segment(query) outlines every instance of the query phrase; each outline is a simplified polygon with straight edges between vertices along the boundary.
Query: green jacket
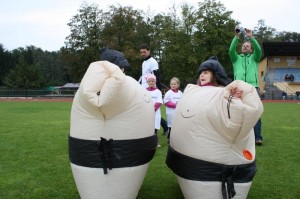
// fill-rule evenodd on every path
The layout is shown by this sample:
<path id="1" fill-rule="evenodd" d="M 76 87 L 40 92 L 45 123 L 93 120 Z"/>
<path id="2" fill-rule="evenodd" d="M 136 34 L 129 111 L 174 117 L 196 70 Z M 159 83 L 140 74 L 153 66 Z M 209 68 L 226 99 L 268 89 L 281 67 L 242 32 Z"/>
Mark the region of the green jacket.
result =
<path id="1" fill-rule="evenodd" d="M 254 86 L 255 87 L 259 87 L 258 78 L 258 66 L 260 59 L 262 55 L 262 51 L 260 46 L 256 40 L 255 38 L 251 38 L 250 41 L 252 45 L 253 51 L 253 53 L 247 55 L 243 54 L 239 54 L 236 52 L 236 48 L 238 44 L 239 39 L 236 37 L 234 37 L 231 43 L 229 50 L 229 55 L 231 60 L 233 64 L 234 74 L 234 80 L 241 80 L 246 82 Z"/>

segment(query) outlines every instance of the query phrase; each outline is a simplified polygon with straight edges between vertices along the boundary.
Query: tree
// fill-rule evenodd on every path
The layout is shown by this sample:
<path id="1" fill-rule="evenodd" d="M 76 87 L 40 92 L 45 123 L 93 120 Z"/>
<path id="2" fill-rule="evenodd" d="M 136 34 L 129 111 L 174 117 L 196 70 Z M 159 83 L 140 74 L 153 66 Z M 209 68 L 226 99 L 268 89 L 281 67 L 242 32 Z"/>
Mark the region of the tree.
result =
<path id="1" fill-rule="evenodd" d="M 15 49 L 11 52 L 2 50 L 0 45 L 0 63 L 1 85 L 4 85 L 4 79 L 6 78 L 5 84 L 10 87 L 17 88 L 20 86 L 20 88 L 25 86 L 20 83 L 14 83 L 15 78 L 12 76 L 17 75 L 25 75 L 24 80 L 26 83 L 26 79 L 34 79 L 34 76 L 38 78 L 38 84 L 37 82 L 30 84 L 26 84 L 34 88 L 52 85 L 60 85 L 66 83 L 65 76 L 65 68 L 60 58 L 60 52 L 51 52 L 45 51 L 45 52 L 41 49 L 34 46 L 28 46 L 25 48 L 21 48 Z M 30 74 L 26 71 L 30 71 L 34 74 Z M 22 79 L 20 76 L 16 79 Z"/>
<path id="2" fill-rule="evenodd" d="M 218 57 L 220 62 L 225 68 L 227 73 L 230 73 L 232 70 L 232 65 L 228 56 L 228 49 L 230 44 L 233 37 L 233 32 L 235 25 L 235 21 L 231 17 L 231 11 L 227 11 L 223 4 L 214 0 L 206 0 L 203 2 L 199 2 L 197 12 L 197 17 L 196 25 L 197 29 L 195 32 L 195 44 L 196 42 L 195 50 L 195 54 L 197 54 L 198 59 L 198 63 L 202 63 L 204 61 L 209 57 L 214 55 Z"/>
<path id="3" fill-rule="evenodd" d="M 67 74 L 72 82 L 76 82 L 80 81 L 90 63 L 99 60 L 99 48 L 106 47 L 123 52 L 131 65 L 131 70 L 125 73 L 138 79 L 141 73 L 141 65 L 142 61 L 139 55 L 139 47 L 142 43 L 146 43 L 150 45 L 152 55 L 159 61 L 163 83 L 168 84 L 170 78 L 177 75 L 185 84 L 196 78 L 198 66 L 210 56 L 217 56 L 229 75 L 232 74 L 232 64 L 228 55 L 228 49 L 234 35 L 234 31 L 235 25 L 239 23 L 231 18 L 232 11 L 227 11 L 223 4 L 214 0 L 205 0 L 194 7 L 187 4 L 183 4 L 179 13 L 174 4 L 170 9 L 170 13 L 162 13 L 151 15 L 149 10 L 146 14 L 140 10 L 135 10 L 131 7 L 114 6 L 110 6 L 107 11 L 100 10 L 97 5 L 91 4 L 83 3 L 78 13 L 70 20 L 69 24 L 72 33 L 66 38 L 65 47 L 61 48 L 61 56 L 64 62 L 67 66 Z M 300 35 L 288 33 L 281 33 L 277 35 L 274 29 L 265 25 L 263 20 L 260 20 L 258 26 L 253 30 L 254 34 L 259 42 L 270 40 L 279 40 L 298 41 Z M 48 67 L 46 71 L 51 72 L 51 67 Z M 50 56 L 47 61 L 51 63 Z M 243 39 L 243 33 L 241 39 Z"/>
<path id="4" fill-rule="evenodd" d="M 161 30 L 163 39 L 161 39 L 162 43 L 162 60 L 161 64 L 163 69 L 163 73 L 165 81 L 164 83 L 168 86 L 170 80 L 174 75 L 180 78 L 182 82 L 182 87 L 193 80 L 196 69 L 196 63 L 195 54 L 192 53 L 194 48 L 193 39 L 193 35 L 195 20 L 193 16 L 194 12 L 193 7 L 189 7 L 186 3 L 181 8 L 181 12 L 182 18 L 178 13 L 173 4 L 173 6 L 170 13 L 162 18 L 161 23 Z"/>
<path id="5" fill-rule="evenodd" d="M 258 23 L 256 27 L 254 27 L 253 34 L 258 42 L 262 45 L 262 42 L 265 41 L 273 41 L 275 37 L 276 33 L 276 29 L 272 28 L 273 27 L 268 26 L 265 24 L 265 20 L 261 19 L 257 21 L 259 22 Z"/>
<path id="6" fill-rule="evenodd" d="M 176 34 L 176 29 L 175 29 L 173 21 L 170 16 L 168 16 L 163 14 L 159 14 L 155 16 L 150 20 L 151 31 L 152 30 L 151 34 L 149 34 L 150 38 L 149 44 L 151 48 L 151 53 L 153 57 L 157 60 L 160 66 L 160 70 L 161 76 L 160 81 L 164 81 L 163 80 L 167 72 L 167 69 L 169 65 L 168 61 L 167 63 L 168 57 L 168 43 L 172 42 L 172 37 L 175 36 L 170 33 Z"/>
<path id="7" fill-rule="evenodd" d="M 175 5 L 172 6 L 169 13 L 167 14 L 162 13 L 155 16 L 150 23 L 152 27 L 153 33 L 151 34 L 152 48 L 155 47 L 152 53 L 160 62 L 163 79 L 165 84 L 168 84 L 170 78 L 177 75 L 183 82 L 183 86 L 197 78 L 196 76 L 198 65 L 210 56 L 215 55 L 219 57 L 221 63 L 232 70 L 231 64 L 228 58 L 228 47 L 232 39 L 235 21 L 230 18 L 231 12 L 225 10 L 223 5 L 214 1 L 206 1 L 203 3 L 199 3 L 197 9 L 185 3 L 181 8 L 181 15 L 177 14 L 180 13 L 175 9 Z"/>
<path id="8" fill-rule="evenodd" d="M 126 72 L 128 74 L 138 79 L 141 74 L 140 72 L 141 60 L 139 54 L 139 46 L 146 41 L 149 41 L 149 35 L 150 31 L 148 26 L 143 17 L 143 12 L 136 10 L 132 9 L 132 7 L 110 6 L 110 10 L 105 13 L 105 23 L 102 34 L 102 38 L 105 46 L 119 51 L 123 52 L 128 60 L 131 66 L 131 70 Z"/>
<path id="9" fill-rule="evenodd" d="M 60 52 L 51 52 L 45 51 L 45 52 L 40 49 L 34 52 L 35 61 L 34 65 L 40 70 L 43 77 L 43 82 L 46 86 L 61 85 L 62 85 L 67 82 L 66 79 L 66 73 L 65 75 L 66 70 L 60 58 Z"/>
<path id="10" fill-rule="evenodd" d="M 104 16 L 103 10 L 100 10 L 96 4 L 88 5 L 85 1 L 79 10 L 79 13 L 72 17 L 68 25 L 70 28 L 71 34 L 66 37 L 65 46 L 61 48 L 62 55 L 61 57 L 67 66 L 67 71 L 70 78 L 73 82 L 79 82 L 83 76 L 86 70 L 90 63 L 99 60 L 99 48 L 104 45 L 101 35 L 104 25 Z"/>
<path id="11" fill-rule="evenodd" d="M 12 57 L 12 54 L 8 51 L 4 49 L 2 44 L 0 44 L 0 86 L 4 85 L 3 84 L 4 78 L 8 72 L 12 69 L 14 65 L 14 61 Z"/>
<path id="12" fill-rule="evenodd" d="M 287 42 L 300 42 L 300 33 L 295 32 L 291 32 L 283 31 L 282 32 L 278 32 L 275 38 L 276 41 Z"/>
<path id="13" fill-rule="evenodd" d="M 15 67 L 16 68 L 11 69 L 10 71 L 4 79 L 4 84 L 9 88 L 22 88 L 26 89 L 33 88 L 40 88 L 43 86 L 42 83 L 42 77 L 40 72 L 38 68 L 32 64 L 29 64 L 29 63 L 25 61 L 25 57 L 21 56 L 18 62 Z"/>

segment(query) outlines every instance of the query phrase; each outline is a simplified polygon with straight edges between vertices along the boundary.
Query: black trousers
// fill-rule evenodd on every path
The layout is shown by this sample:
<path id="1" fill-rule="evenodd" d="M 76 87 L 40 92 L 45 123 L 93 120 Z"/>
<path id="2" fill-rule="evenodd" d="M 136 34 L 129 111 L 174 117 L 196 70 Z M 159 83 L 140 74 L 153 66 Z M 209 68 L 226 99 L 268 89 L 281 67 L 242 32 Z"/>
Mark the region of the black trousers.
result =
<path id="1" fill-rule="evenodd" d="M 161 125 L 163 129 L 164 133 L 166 131 L 168 131 L 168 127 L 167 122 L 165 119 L 161 117 Z"/>

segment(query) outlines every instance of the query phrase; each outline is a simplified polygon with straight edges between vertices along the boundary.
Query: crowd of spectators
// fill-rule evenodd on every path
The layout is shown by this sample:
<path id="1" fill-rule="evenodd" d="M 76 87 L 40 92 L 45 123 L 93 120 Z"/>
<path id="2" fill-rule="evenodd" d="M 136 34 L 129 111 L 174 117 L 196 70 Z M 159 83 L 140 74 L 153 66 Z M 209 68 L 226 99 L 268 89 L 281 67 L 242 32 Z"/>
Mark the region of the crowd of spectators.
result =
<path id="1" fill-rule="evenodd" d="M 286 81 L 294 82 L 294 75 L 292 74 L 288 75 L 287 73 L 284 78 L 285 82 Z"/>
<path id="2" fill-rule="evenodd" d="M 288 94 L 286 92 L 282 91 L 282 100 L 286 100 L 288 98 Z M 296 100 L 300 100 L 300 91 L 296 91 L 295 93 L 296 97 Z M 291 100 L 293 100 L 293 96 L 295 95 L 291 94 L 290 97 Z"/>

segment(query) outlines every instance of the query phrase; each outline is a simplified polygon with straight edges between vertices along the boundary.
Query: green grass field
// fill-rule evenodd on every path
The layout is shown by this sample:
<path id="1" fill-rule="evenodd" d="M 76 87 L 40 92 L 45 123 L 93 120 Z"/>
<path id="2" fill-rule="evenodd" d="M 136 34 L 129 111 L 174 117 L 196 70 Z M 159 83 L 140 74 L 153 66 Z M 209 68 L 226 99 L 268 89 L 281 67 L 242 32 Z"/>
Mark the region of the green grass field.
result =
<path id="1" fill-rule="evenodd" d="M 68 139 L 71 102 L 0 102 L 0 199 L 33 199 L 50 198 L 75 199 L 79 198 L 70 167 L 68 156 Z M 248 198 L 253 199 L 300 199 L 300 104 L 294 103 L 264 103 L 265 110 L 262 117 L 262 132 L 264 139 L 264 145 L 257 148 L 257 160 L 258 170 L 253 182 Z M 175 177 L 165 164 L 165 160 L 167 148 L 167 139 L 160 134 L 160 142 L 162 147 L 158 149 L 151 164 L 137 199 L 183 199 L 181 192 Z"/>

